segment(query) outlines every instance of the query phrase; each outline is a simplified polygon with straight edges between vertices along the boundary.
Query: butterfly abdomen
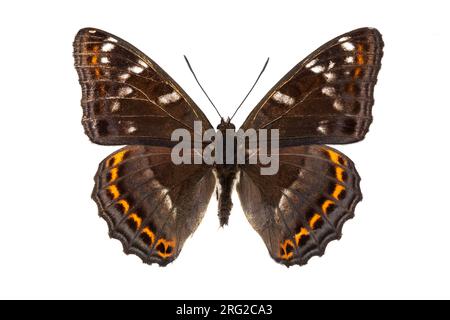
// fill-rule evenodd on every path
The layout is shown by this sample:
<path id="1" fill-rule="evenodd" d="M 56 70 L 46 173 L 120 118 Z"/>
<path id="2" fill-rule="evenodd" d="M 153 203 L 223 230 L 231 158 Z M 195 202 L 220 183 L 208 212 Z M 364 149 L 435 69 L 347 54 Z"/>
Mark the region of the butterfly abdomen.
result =
<path id="1" fill-rule="evenodd" d="M 229 217 L 233 204 L 232 205 L 231 195 L 233 190 L 234 182 L 236 178 L 238 170 L 237 165 L 230 165 L 226 164 L 224 165 L 216 165 L 215 171 L 218 185 L 217 187 L 218 209 L 218 214 L 221 227 L 228 224 Z"/>

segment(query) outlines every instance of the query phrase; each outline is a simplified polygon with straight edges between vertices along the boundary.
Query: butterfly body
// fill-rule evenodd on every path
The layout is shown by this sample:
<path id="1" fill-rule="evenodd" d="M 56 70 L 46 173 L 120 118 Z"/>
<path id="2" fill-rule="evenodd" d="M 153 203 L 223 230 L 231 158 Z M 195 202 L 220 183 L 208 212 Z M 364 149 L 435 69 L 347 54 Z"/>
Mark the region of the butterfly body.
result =
<path id="1" fill-rule="evenodd" d="M 262 174 L 264 168 L 261 163 L 238 163 L 235 151 L 230 160 L 226 158 L 230 146 L 224 138 L 222 163 L 206 164 L 175 163 L 171 156 L 176 142 L 172 141 L 172 133 L 179 129 L 197 138 L 213 127 L 201 110 L 174 80 L 151 59 L 126 41 L 99 29 L 86 28 L 79 31 L 74 40 L 75 65 L 82 89 L 83 125 L 86 133 L 92 142 L 104 145 L 126 145 L 102 161 L 95 176 L 95 184 L 92 196 L 98 207 L 100 216 L 107 221 L 110 236 L 121 241 L 125 252 L 137 255 L 146 263 L 164 266 L 178 257 L 187 238 L 194 233 L 203 217 L 212 195 L 216 189 L 220 225 L 227 224 L 232 206 L 231 195 L 235 186 L 248 221 L 261 237 L 274 260 L 287 266 L 306 264 L 311 257 L 323 254 L 328 243 L 340 237 L 344 222 L 353 217 L 356 205 L 362 198 L 359 175 L 352 161 L 342 153 L 326 145 L 352 143 L 364 139 L 372 120 L 373 93 L 381 63 L 383 44 L 381 34 L 374 28 L 360 28 L 344 34 L 329 41 L 310 54 L 282 78 L 267 94 L 248 116 L 241 127 L 242 131 L 272 129 L 279 131 L 279 144 L 270 151 L 278 160 L 279 167 L 275 174 Z M 236 130 L 230 120 L 222 119 L 217 129 L 226 138 L 227 129 Z M 197 121 L 201 123 L 201 133 L 195 130 Z M 232 149 L 236 150 L 236 141 L 232 140 Z"/>
<path id="2" fill-rule="evenodd" d="M 230 122 L 230 118 L 226 120 L 222 118 L 216 130 L 220 131 L 222 137 L 226 137 L 223 140 L 222 160 L 220 164 L 216 163 L 214 165 L 215 174 L 218 186 L 217 187 L 216 192 L 218 203 L 218 214 L 221 227 L 228 224 L 228 219 L 233 205 L 232 202 L 231 197 L 239 169 L 237 164 L 236 153 L 236 139 L 226 139 L 228 129 L 228 134 L 235 132 L 235 125 Z M 227 144 L 231 142 L 234 145 L 230 146 L 234 149 L 232 160 L 227 159 Z"/>

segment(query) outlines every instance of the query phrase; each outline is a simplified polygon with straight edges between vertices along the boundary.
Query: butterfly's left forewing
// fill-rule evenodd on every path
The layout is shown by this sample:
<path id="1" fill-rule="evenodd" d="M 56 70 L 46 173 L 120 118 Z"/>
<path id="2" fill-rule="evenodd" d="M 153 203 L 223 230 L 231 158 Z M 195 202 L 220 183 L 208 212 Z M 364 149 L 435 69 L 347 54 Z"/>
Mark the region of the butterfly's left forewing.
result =
<path id="1" fill-rule="evenodd" d="M 337 150 L 325 146 L 309 145 L 310 146 L 285 147 L 273 151 L 272 155 L 279 153 L 280 168 L 276 175 L 261 175 L 259 165 L 242 164 L 237 185 L 237 190 L 245 213 L 250 223 L 263 239 L 273 259 L 288 266 L 305 264 L 313 255 L 322 255 L 328 243 L 332 240 L 340 238 L 343 224 L 346 220 L 353 217 L 356 204 L 361 200 L 361 194 L 359 186 L 359 176 L 351 160 Z"/>
<path id="2" fill-rule="evenodd" d="M 193 121 L 201 121 L 204 130 L 212 127 L 204 114 L 178 84 L 152 60 L 138 49 L 119 37 L 98 29 L 90 28 L 80 29 L 75 38 L 74 49 L 75 67 L 78 73 L 82 90 L 83 124 L 86 133 L 92 142 L 105 145 L 119 145 L 144 144 L 168 146 L 173 145 L 171 134 L 175 129 L 182 128 L 187 130 L 194 136 Z"/>

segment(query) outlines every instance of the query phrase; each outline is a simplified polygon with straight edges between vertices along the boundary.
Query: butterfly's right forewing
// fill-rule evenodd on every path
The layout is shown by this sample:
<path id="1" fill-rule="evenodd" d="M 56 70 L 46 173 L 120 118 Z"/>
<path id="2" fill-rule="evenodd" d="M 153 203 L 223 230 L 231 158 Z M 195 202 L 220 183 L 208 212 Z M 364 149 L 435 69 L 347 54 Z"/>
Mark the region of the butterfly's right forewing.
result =
<path id="1" fill-rule="evenodd" d="M 280 129 L 280 145 L 327 144 L 336 144 L 349 143 L 362 140 L 367 132 L 372 120 L 372 106 L 374 102 L 373 92 L 381 62 L 383 45 L 381 34 L 375 29 L 367 28 L 361 28 L 342 35 L 330 41 L 319 48 L 298 64 L 275 85 L 254 109 L 243 124 L 242 129 Z"/>

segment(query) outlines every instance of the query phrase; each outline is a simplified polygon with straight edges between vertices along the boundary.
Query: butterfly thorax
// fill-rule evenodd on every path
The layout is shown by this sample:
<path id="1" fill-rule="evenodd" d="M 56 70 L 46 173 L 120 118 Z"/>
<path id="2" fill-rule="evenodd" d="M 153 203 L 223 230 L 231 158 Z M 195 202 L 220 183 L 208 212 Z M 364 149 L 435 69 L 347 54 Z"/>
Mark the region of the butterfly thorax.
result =
<path id="1" fill-rule="evenodd" d="M 238 168 L 236 158 L 236 150 L 233 155 L 232 161 L 227 161 L 226 157 L 227 143 L 226 135 L 227 129 L 232 131 L 234 134 L 235 128 L 234 124 L 231 123 L 229 118 L 226 120 L 222 118 L 221 122 L 216 129 L 221 132 L 223 137 L 223 148 L 222 152 L 223 158 L 222 164 L 215 163 L 214 169 L 217 180 L 216 194 L 218 202 L 218 214 L 220 222 L 220 226 L 226 225 L 232 208 L 231 196 L 238 171 Z M 232 140 L 234 145 L 233 148 L 236 149 L 236 145 L 236 141 Z"/>

